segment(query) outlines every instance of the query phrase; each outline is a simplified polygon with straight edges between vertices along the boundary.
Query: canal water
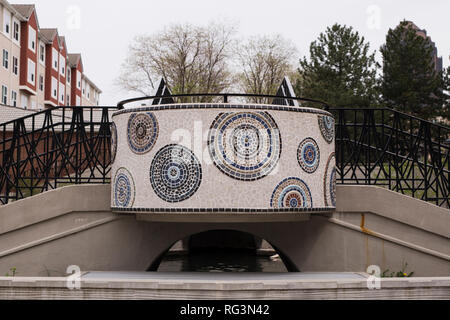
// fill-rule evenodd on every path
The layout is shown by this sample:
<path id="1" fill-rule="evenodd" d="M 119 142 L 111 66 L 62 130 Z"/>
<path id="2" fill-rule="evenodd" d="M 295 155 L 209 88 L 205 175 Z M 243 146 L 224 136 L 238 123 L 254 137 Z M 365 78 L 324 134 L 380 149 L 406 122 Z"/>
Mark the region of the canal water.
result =
<path id="1" fill-rule="evenodd" d="M 273 256 L 257 254 L 255 251 L 243 250 L 235 250 L 216 249 L 210 250 L 195 251 L 185 254 L 170 254 L 165 256 L 158 269 L 158 272 L 288 272 L 282 261 L 278 256 Z"/>

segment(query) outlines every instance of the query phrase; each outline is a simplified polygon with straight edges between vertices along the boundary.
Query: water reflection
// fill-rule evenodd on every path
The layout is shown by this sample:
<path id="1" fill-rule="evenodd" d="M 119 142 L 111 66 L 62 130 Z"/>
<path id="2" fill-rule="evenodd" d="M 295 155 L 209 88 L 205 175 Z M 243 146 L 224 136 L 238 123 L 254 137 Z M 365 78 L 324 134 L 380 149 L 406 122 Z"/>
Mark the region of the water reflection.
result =
<path id="1" fill-rule="evenodd" d="M 280 258 L 272 258 L 267 255 L 257 255 L 255 251 L 247 250 L 242 250 L 212 249 L 207 250 L 195 251 L 186 254 L 169 254 L 163 259 L 158 269 L 159 272 L 288 272 Z"/>

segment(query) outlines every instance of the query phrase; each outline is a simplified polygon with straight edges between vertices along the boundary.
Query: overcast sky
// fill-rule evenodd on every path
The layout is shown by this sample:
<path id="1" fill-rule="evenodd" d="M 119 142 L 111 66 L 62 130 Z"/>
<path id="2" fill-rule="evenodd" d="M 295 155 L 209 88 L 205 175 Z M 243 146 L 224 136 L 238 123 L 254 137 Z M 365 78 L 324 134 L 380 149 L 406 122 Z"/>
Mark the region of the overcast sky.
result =
<path id="1" fill-rule="evenodd" d="M 103 105 L 115 105 L 118 101 L 130 97 L 129 93 L 119 91 L 112 83 L 119 74 L 120 66 L 127 54 L 128 47 L 135 35 L 156 32 L 166 25 L 172 23 L 187 22 L 200 25 L 220 19 L 236 22 L 239 26 L 238 31 L 241 36 L 279 33 L 293 41 L 299 52 L 299 57 L 307 55 L 310 43 L 330 25 L 336 22 L 352 26 L 369 41 L 373 50 L 378 50 L 385 40 L 386 33 L 403 19 L 412 20 L 421 28 L 426 30 L 436 44 L 439 56 L 443 56 L 444 66 L 449 66 L 450 44 L 450 0 L 373 0 L 309 1 L 291 0 L 132 0 L 121 1 L 98 0 L 10 0 L 11 3 L 35 3 L 41 28 L 57 27 L 61 36 L 65 35 L 69 52 L 82 53 L 86 75 L 104 91 L 99 102 Z"/>

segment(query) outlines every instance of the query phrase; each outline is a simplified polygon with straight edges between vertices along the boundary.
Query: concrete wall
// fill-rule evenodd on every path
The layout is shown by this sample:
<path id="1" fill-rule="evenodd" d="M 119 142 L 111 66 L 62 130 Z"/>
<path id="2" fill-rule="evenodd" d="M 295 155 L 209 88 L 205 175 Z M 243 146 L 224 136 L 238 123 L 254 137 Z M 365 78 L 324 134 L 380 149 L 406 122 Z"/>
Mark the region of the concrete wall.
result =
<path id="1" fill-rule="evenodd" d="M 289 222 L 232 223 L 207 222 L 181 223 L 148 222 L 143 214 L 138 219 L 133 215 L 119 215 L 110 212 L 110 189 L 108 185 L 86 185 L 62 188 L 0 207 L 0 274 L 5 274 L 10 268 L 15 267 L 19 276 L 63 276 L 68 265 L 79 265 L 83 271 L 145 271 L 164 252 L 178 241 L 194 234 L 210 230 L 225 229 L 247 232 L 266 240 L 284 254 L 301 271 L 343 271 L 364 272 L 369 265 L 379 265 L 382 270 L 400 271 L 404 263 L 408 263 L 408 272 L 414 271 L 416 276 L 450 276 L 450 211 L 421 201 L 376 187 L 337 186 L 337 211 L 329 216 L 312 215 L 309 221 Z"/>

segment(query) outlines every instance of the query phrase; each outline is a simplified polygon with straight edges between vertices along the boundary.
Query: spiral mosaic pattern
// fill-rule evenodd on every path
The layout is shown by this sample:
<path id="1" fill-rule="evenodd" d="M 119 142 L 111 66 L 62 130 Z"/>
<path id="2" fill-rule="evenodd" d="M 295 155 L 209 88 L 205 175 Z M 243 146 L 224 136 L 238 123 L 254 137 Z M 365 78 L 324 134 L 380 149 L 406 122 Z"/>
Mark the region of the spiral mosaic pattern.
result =
<path id="1" fill-rule="evenodd" d="M 113 193 L 114 200 L 113 201 L 115 207 L 120 208 L 130 208 L 133 206 L 135 198 L 135 184 L 133 179 L 129 171 L 124 168 L 120 168 L 116 173 L 113 184 L 114 188 Z"/>
<path id="2" fill-rule="evenodd" d="M 273 208 L 313 208 L 312 196 L 309 188 L 306 183 L 302 180 L 298 178 L 291 177 L 284 180 L 278 184 L 273 193 L 271 198 L 270 205 Z"/>
<path id="3" fill-rule="evenodd" d="M 335 135 L 335 122 L 332 116 L 320 115 L 319 114 L 318 119 L 320 130 L 324 139 L 330 144 L 333 142 Z"/>
<path id="4" fill-rule="evenodd" d="M 324 184 L 324 189 L 325 207 L 336 207 L 336 164 L 335 153 L 332 153 L 329 158 L 327 163 L 325 172 L 323 186 Z"/>
<path id="5" fill-rule="evenodd" d="M 297 154 L 298 162 L 301 168 L 307 173 L 311 174 L 315 172 L 318 168 L 320 163 L 320 151 L 319 147 L 317 143 L 313 138 L 307 138 L 301 142 L 298 148 Z"/>
<path id="6" fill-rule="evenodd" d="M 133 113 L 130 117 L 128 123 L 127 129 L 128 143 L 130 148 L 134 153 L 139 154 L 144 154 L 150 151 L 153 147 L 158 137 L 159 132 L 159 128 L 157 120 L 153 113 L 149 112 L 147 113 Z"/>
<path id="7" fill-rule="evenodd" d="M 158 196 L 165 201 L 172 203 L 180 202 L 189 198 L 197 191 L 200 186 L 202 178 L 202 170 L 201 165 L 196 156 L 188 149 L 180 145 L 168 145 L 159 151 L 152 162 L 150 170 L 150 181 L 153 189 Z"/>
<path id="8" fill-rule="evenodd" d="M 237 180 L 250 181 L 261 179 L 269 174 L 277 166 L 281 152 L 281 135 L 275 120 L 266 112 L 230 112 L 228 113 L 222 113 L 216 118 L 211 127 L 208 139 L 208 145 L 210 154 L 213 161 L 217 168 L 227 175 Z"/>
<path id="9" fill-rule="evenodd" d="M 118 142 L 117 133 L 117 128 L 114 122 L 112 122 L 110 130 L 111 132 L 111 163 L 114 163 L 117 151 L 117 140 Z"/>

